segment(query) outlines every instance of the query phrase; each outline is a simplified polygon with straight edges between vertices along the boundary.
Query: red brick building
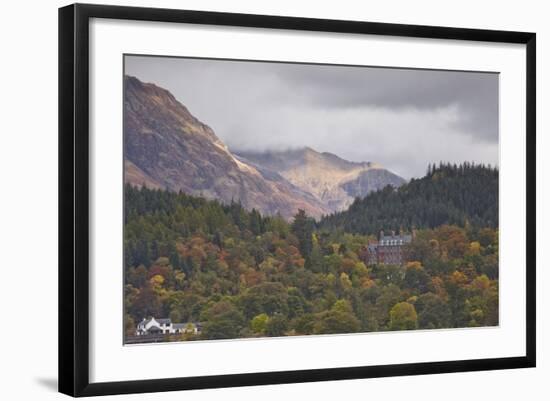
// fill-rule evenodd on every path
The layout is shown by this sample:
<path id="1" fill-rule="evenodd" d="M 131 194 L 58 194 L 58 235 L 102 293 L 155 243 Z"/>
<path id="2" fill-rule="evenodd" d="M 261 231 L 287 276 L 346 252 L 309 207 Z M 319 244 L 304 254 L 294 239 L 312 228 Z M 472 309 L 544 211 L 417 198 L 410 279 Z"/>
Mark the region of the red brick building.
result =
<path id="1" fill-rule="evenodd" d="M 405 252 L 405 246 L 411 242 L 413 238 L 413 234 L 404 234 L 396 235 L 392 230 L 391 235 L 385 235 L 383 231 L 381 231 L 378 241 L 369 243 L 367 250 L 367 258 L 366 262 L 368 265 L 379 264 L 401 265 L 406 261 Z"/>

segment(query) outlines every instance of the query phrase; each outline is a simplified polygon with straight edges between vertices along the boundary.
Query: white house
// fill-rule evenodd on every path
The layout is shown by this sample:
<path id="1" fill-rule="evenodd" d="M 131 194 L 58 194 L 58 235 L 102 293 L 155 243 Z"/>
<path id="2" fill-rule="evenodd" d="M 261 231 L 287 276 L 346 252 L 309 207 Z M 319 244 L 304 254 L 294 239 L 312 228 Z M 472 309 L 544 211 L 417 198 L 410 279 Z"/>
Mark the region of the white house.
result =
<path id="1" fill-rule="evenodd" d="M 190 323 L 192 322 L 184 323 L 172 323 L 171 319 L 167 318 L 163 319 L 156 319 L 152 317 L 148 319 L 144 318 L 137 326 L 136 331 L 136 335 L 174 334 L 181 334 L 185 333 L 197 335 L 200 331 L 200 324 Z"/>

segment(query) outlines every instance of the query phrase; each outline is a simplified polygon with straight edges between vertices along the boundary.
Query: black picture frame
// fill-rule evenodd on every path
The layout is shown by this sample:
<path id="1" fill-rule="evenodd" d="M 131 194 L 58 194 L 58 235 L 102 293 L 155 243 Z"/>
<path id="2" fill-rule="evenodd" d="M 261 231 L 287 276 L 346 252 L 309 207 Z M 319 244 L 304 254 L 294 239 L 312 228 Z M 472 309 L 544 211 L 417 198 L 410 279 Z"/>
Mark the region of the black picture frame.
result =
<path id="1" fill-rule="evenodd" d="M 260 15 L 98 5 L 75 4 L 59 8 L 59 391 L 72 396 L 86 396 L 273 384 L 351 379 L 534 367 L 536 363 L 536 328 L 535 301 L 536 262 L 535 258 L 536 230 L 535 132 L 536 128 L 536 33 L 439 27 Z M 222 375 L 95 383 L 89 382 L 89 193 L 89 100 L 89 22 L 91 18 L 168 22 L 179 23 L 344 33 L 524 44 L 526 48 L 526 144 L 527 155 L 526 284 L 526 355 L 515 357 L 388 365 Z"/>

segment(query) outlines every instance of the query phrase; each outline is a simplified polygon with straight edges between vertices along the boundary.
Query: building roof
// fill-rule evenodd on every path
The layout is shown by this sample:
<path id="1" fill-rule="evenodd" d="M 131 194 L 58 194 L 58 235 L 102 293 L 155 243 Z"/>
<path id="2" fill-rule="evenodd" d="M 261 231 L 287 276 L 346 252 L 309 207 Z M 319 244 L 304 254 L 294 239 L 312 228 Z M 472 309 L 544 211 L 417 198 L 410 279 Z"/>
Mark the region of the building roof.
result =
<path id="1" fill-rule="evenodd" d="M 191 325 L 199 331 L 201 330 L 202 324 L 198 322 L 196 323 L 191 322 L 177 323 L 172 323 L 170 318 L 164 318 L 156 319 L 153 317 L 151 318 L 142 320 L 137 326 L 137 330 L 146 330 L 147 324 L 154 320 L 159 324 L 159 326 L 163 326 L 164 324 L 168 325 L 172 325 L 172 329 L 182 329 L 187 328 L 188 325 Z M 164 329 L 155 325 L 153 325 L 146 331 L 158 330 L 162 331 Z"/>
<path id="2" fill-rule="evenodd" d="M 163 324 L 170 325 L 171 323 L 171 319 L 167 318 L 161 319 L 156 319 L 153 317 L 143 320 L 137 325 L 138 329 L 145 329 L 149 323 L 153 321 L 153 320 L 162 326 Z"/>
<path id="3" fill-rule="evenodd" d="M 150 318 L 148 319 L 144 319 L 138 324 L 138 328 L 145 328 L 148 323 L 152 321 L 151 320 L 154 318 Z"/>
<path id="4" fill-rule="evenodd" d="M 383 245 L 389 241 L 398 241 L 399 244 L 402 240 L 402 243 L 410 243 L 412 240 L 412 235 L 410 234 L 406 234 L 402 235 L 381 235 L 380 240 L 380 245 Z"/>

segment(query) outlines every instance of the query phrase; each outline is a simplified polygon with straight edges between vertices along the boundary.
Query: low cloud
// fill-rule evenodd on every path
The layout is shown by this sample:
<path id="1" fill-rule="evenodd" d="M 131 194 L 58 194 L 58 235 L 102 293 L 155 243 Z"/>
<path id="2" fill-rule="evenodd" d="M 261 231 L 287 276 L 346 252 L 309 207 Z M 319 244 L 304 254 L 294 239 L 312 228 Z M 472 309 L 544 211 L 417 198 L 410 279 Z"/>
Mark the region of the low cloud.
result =
<path id="1" fill-rule="evenodd" d="M 429 163 L 441 161 L 457 162 L 470 161 L 498 164 L 498 74 L 486 73 L 309 65 L 130 56 L 125 59 L 126 73 L 168 89 L 199 119 L 212 127 L 218 136 L 232 149 L 261 151 L 309 146 L 317 150 L 331 152 L 349 160 L 378 162 L 406 178 L 421 176 Z"/>

